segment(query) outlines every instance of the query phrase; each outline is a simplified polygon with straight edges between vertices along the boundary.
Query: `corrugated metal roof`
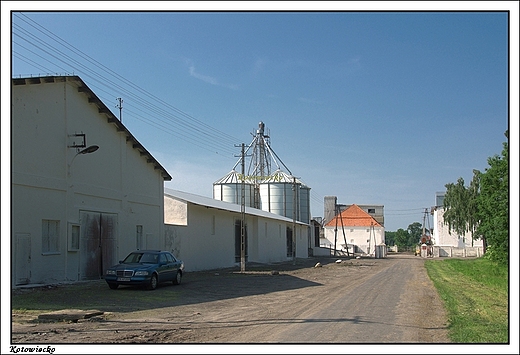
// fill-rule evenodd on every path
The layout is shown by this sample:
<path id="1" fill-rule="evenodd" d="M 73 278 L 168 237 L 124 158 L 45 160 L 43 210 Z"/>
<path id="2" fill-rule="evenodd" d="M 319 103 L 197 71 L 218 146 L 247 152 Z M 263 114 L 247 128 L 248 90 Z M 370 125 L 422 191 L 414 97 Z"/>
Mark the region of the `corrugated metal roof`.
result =
<path id="1" fill-rule="evenodd" d="M 211 198 L 171 189 L 167 188 L 164 188 L 164 192 L 165 196 L 202 206 L 233 212 L 241 213 L 241 205 L 218 200 Z M 288 222 L 293 222 L 293 220 L 289 218 L 276 214 L 245 206 L 245 214 L 262 217 Z M 306 225 L 302 222 L 296 221 L 297 224 Z"/>
<path id="2" fill-rule="evenodd" d="M 368 227 L 372 226 L 379 227 L 383 227 L 374 218 L 355 204 L 353 204 L 339 215 L 331 219 L 325 226 L 328 227 L 342 226 L 347 227 Z"/>
<path id="3" fill-rule="evenodd" d="M 276 170 L 276 171 L 261 182 L 266 183 L 293 183 L 294 181 L 294 177 L 286 173 L 281 170 Z"/>
<path id="4" fill-rule="evenodd" d="M 133 148 L 139 151 L 140 155 L 146 156 L 147 163 L 151 163 L 154 167 L 156 169 L 160 170 L 164 180 L 170 181 L 172 178 L 166 170 L 142 145 L 130 132 L 123 124 L 94 93 L 83 81 L 79 76 L 48 76 L 38 77 L 16 78 L 12 78 L 12 85 L 22 85 L 48 83 L 63 82 L 67 81 L 76 85 L 78 92 L 86 94 L 89 102 L 97 106 L 99 115 L 105 114 L 107 118 L 107 122 L 115 125 L 117 131 L 125 132 L 127 142 L 131 142 Z"/>
<path id="5" fill-rule="evenodd" d="M 290 184 L 294 183 L 298 184 L 302 187 L 309 188 L 299 179 L 294 177 L 279 169 L 273 173 L 261 182 L 262 183 L 290 183 Z"/>
<path id="6" fill-rule="evenodd" d="M 300 185 L 304 188 L 309 188 L 300 180 L 290 175 L 279 169 L 273 173 L 264 179 L 260 181 L 255 181 L 253 177 L 249 176 L 245 176 L 245 184 L 251 184 L 276 183 L 289 183 L 291 184 L 295 182 Z M 235 170 L 231 170 L 228 174 L 213 183 L 214 184 L 233 184 L 242 183 L 242 174 Z"/>
<path id="7" fill-rule="evenodd" d="M 220 179 L 214 182 L 214 184 L 233 184 L 242 183 L 243 179 L 243 175 L 235 170 L 232 170 L 226 175 Z M 252 182 L 246 177 L 245 182 L 246 184 Z"/>

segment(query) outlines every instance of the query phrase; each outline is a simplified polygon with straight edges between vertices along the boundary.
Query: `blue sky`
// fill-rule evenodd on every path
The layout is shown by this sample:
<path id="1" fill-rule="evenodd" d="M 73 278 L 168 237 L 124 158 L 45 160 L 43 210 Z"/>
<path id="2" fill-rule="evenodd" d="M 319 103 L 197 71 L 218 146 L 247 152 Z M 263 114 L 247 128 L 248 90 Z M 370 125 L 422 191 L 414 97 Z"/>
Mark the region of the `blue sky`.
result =
<path id="1" fill-rule="evenodd" d="M 508 115 L 508 58 L 508 16 L 506 12 L 200 12 L 58 12 L 48 10 L 44 12 L 12 12 L 12 70 L 12 76 L 59 74 L 77 74 L 118 116 L 117 97 L 123 98 L 122 121 L 174 178 L 165 187 L 212 197 L 212 183 L 227 174 L 237 162 L 241 143 L 249 144 L 261 120 L 270 132 L 272 148 L 291 172 L 311 188 L 311 214 L 323 217 L 323 197 L 333 195 L 343 204 L 381 204 L 385 206 L 385 228 L 391 231 L 422 221 L 424 209 L 435 205 L 435 193 L 460 177 L 469 183 L 473 169 L 485 170 L 488 157 L 501 152 L 505 132 L 512 122 L 517 127 L 518 115 L 511 121 Z M 512 46 L 514 63 L 518 66 L 518 50 Z M 518 93 L 517 77 L 510 87 Z"/>

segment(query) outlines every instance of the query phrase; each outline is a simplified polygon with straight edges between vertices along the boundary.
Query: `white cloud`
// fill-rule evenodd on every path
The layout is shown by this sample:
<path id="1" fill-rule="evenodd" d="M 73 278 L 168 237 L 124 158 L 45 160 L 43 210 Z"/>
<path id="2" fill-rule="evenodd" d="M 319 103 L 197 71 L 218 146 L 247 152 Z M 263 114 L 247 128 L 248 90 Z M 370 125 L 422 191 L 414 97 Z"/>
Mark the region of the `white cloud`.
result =
<path id="1" fill-rule="evenodd" d="M 185 59 L 186 62 L 188 66 L 189 74 L 193 77 L 200 80 L 210 84 L 212 85 L 225 87 L 233 90 L 237 90 L 239 89 L 239 85 L 235 84 L 223 84 L 219 82 L 217 78 L 211 76 L 205 75 L 202 74 L 196 71 L 195 66 L 191 60 L 187 59 Z"/>
<path id="2" fill-rule="evenodd" d="M 195 67 L 194 65 L 190 65 L 189 67 L 189 71 L 190 75 L 205 82 L 209 83 L 213 85 L 218 85 L 218 83 L 217 79 L 212 77 L 200 74 L 195 71 Z"/>

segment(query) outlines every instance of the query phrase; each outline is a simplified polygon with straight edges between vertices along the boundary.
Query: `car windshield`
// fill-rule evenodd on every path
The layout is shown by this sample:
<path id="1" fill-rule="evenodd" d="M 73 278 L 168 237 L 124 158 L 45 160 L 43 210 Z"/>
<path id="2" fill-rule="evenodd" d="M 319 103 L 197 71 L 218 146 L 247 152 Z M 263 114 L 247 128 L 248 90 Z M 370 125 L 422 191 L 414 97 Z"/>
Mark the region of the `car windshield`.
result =
<path id="1" fill-rule="evenodd" d="M 123 262 L 124 263 L 157 263 L 158 259 L 158 254 L 146 253 L 131 253 L 131 254 L 127 256 Z"/>

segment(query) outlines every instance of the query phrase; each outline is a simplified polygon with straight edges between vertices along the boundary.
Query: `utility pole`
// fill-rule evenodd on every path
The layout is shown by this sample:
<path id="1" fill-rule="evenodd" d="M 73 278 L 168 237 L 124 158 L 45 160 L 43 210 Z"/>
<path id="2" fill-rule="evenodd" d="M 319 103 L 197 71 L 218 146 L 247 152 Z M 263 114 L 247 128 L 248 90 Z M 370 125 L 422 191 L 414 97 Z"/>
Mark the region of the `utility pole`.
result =
<path id="1" fill-rule="evenodd" d="M 334 256 L 336 256 L 337 252 L 336 253 L 337 241 L 338 222 L 338 218 L 340 218 L 339 211 L 339 207 L 336 202 L 335 205 L 335 209 L 334 207 L 336 221 L 335 222 L 335 226 L 334 233 L 335 231 L 334 248 Z M 343 221 L 341 219 L 341 221 L 343 225 Z"/>
<path id="2" fill-rule="evenodd" d="M 246 225 L 246 186 L 245 159 L 245 146 L 243 142 L 240 147 L 242 147 L 240 156 L 242 161 L 242 180 L 240 183 L 240 271 L 242 272 L 246 271 Z"/>
<path id="3" fill-rule="evenodd" d="M 120 113 L 119 118 L 121 123 L 122 121 L 122 106 L 123 100 L 122 98 L 118 98 L 116 99 L 120 102 L 118 103 L 120 104 L 116 105 L 116 108 L 119 108 Z"/>
<path id="4" fill-rule="evenodd" d="M 347 256 L 351 256 L 349 254 L 347 240 L 346 241 L 346 236 L 343 222 L 343 218 L 341 218 L 341 223 L 343 235 L 344 240 L 345 244 L 345 247 L 347 252 Z M 338 211 L 339 213 L 339 209 L 338 207 Z"/>
<path id="5" fill-rule="evenodd" d="M 242 178 L 241 183 L 241 251 L 240 249 L 241 255 L 241 272 L 245 272 L 245 146 L 243 142 L 241 145 L 241 160 L 242 158 L 241 167 Z"/>
<path id="6" fill-rule="evenodd" d="M 296 263 L 296 213 L 297 199 L 296 192 L 297 194 L 296 185 L 296 177 L 293 176 L 293 183 L 292 187 L 293 193 L 293 221 L 292 226 L 293 230 L 292 237 L 292 247 L 293 265 L 297 264 Z"/>
<path id="7" fill-rule="evenodd" d="M 240 157 L 241 167 L 241 218 L 240 228 L 241 230 L 240 241 L 240 254 L 241 272 L 244 272 L 246 267 L 246 228 L 245 199 L 245 159 L 246 155 L 245 148 L 245 144 L 243 143 L 240 145 L 235 145 L 235 147 L 241 147 L 241 153 Z M 235 165 L 235 168 L 238 164 L 238 161 Z"/>

